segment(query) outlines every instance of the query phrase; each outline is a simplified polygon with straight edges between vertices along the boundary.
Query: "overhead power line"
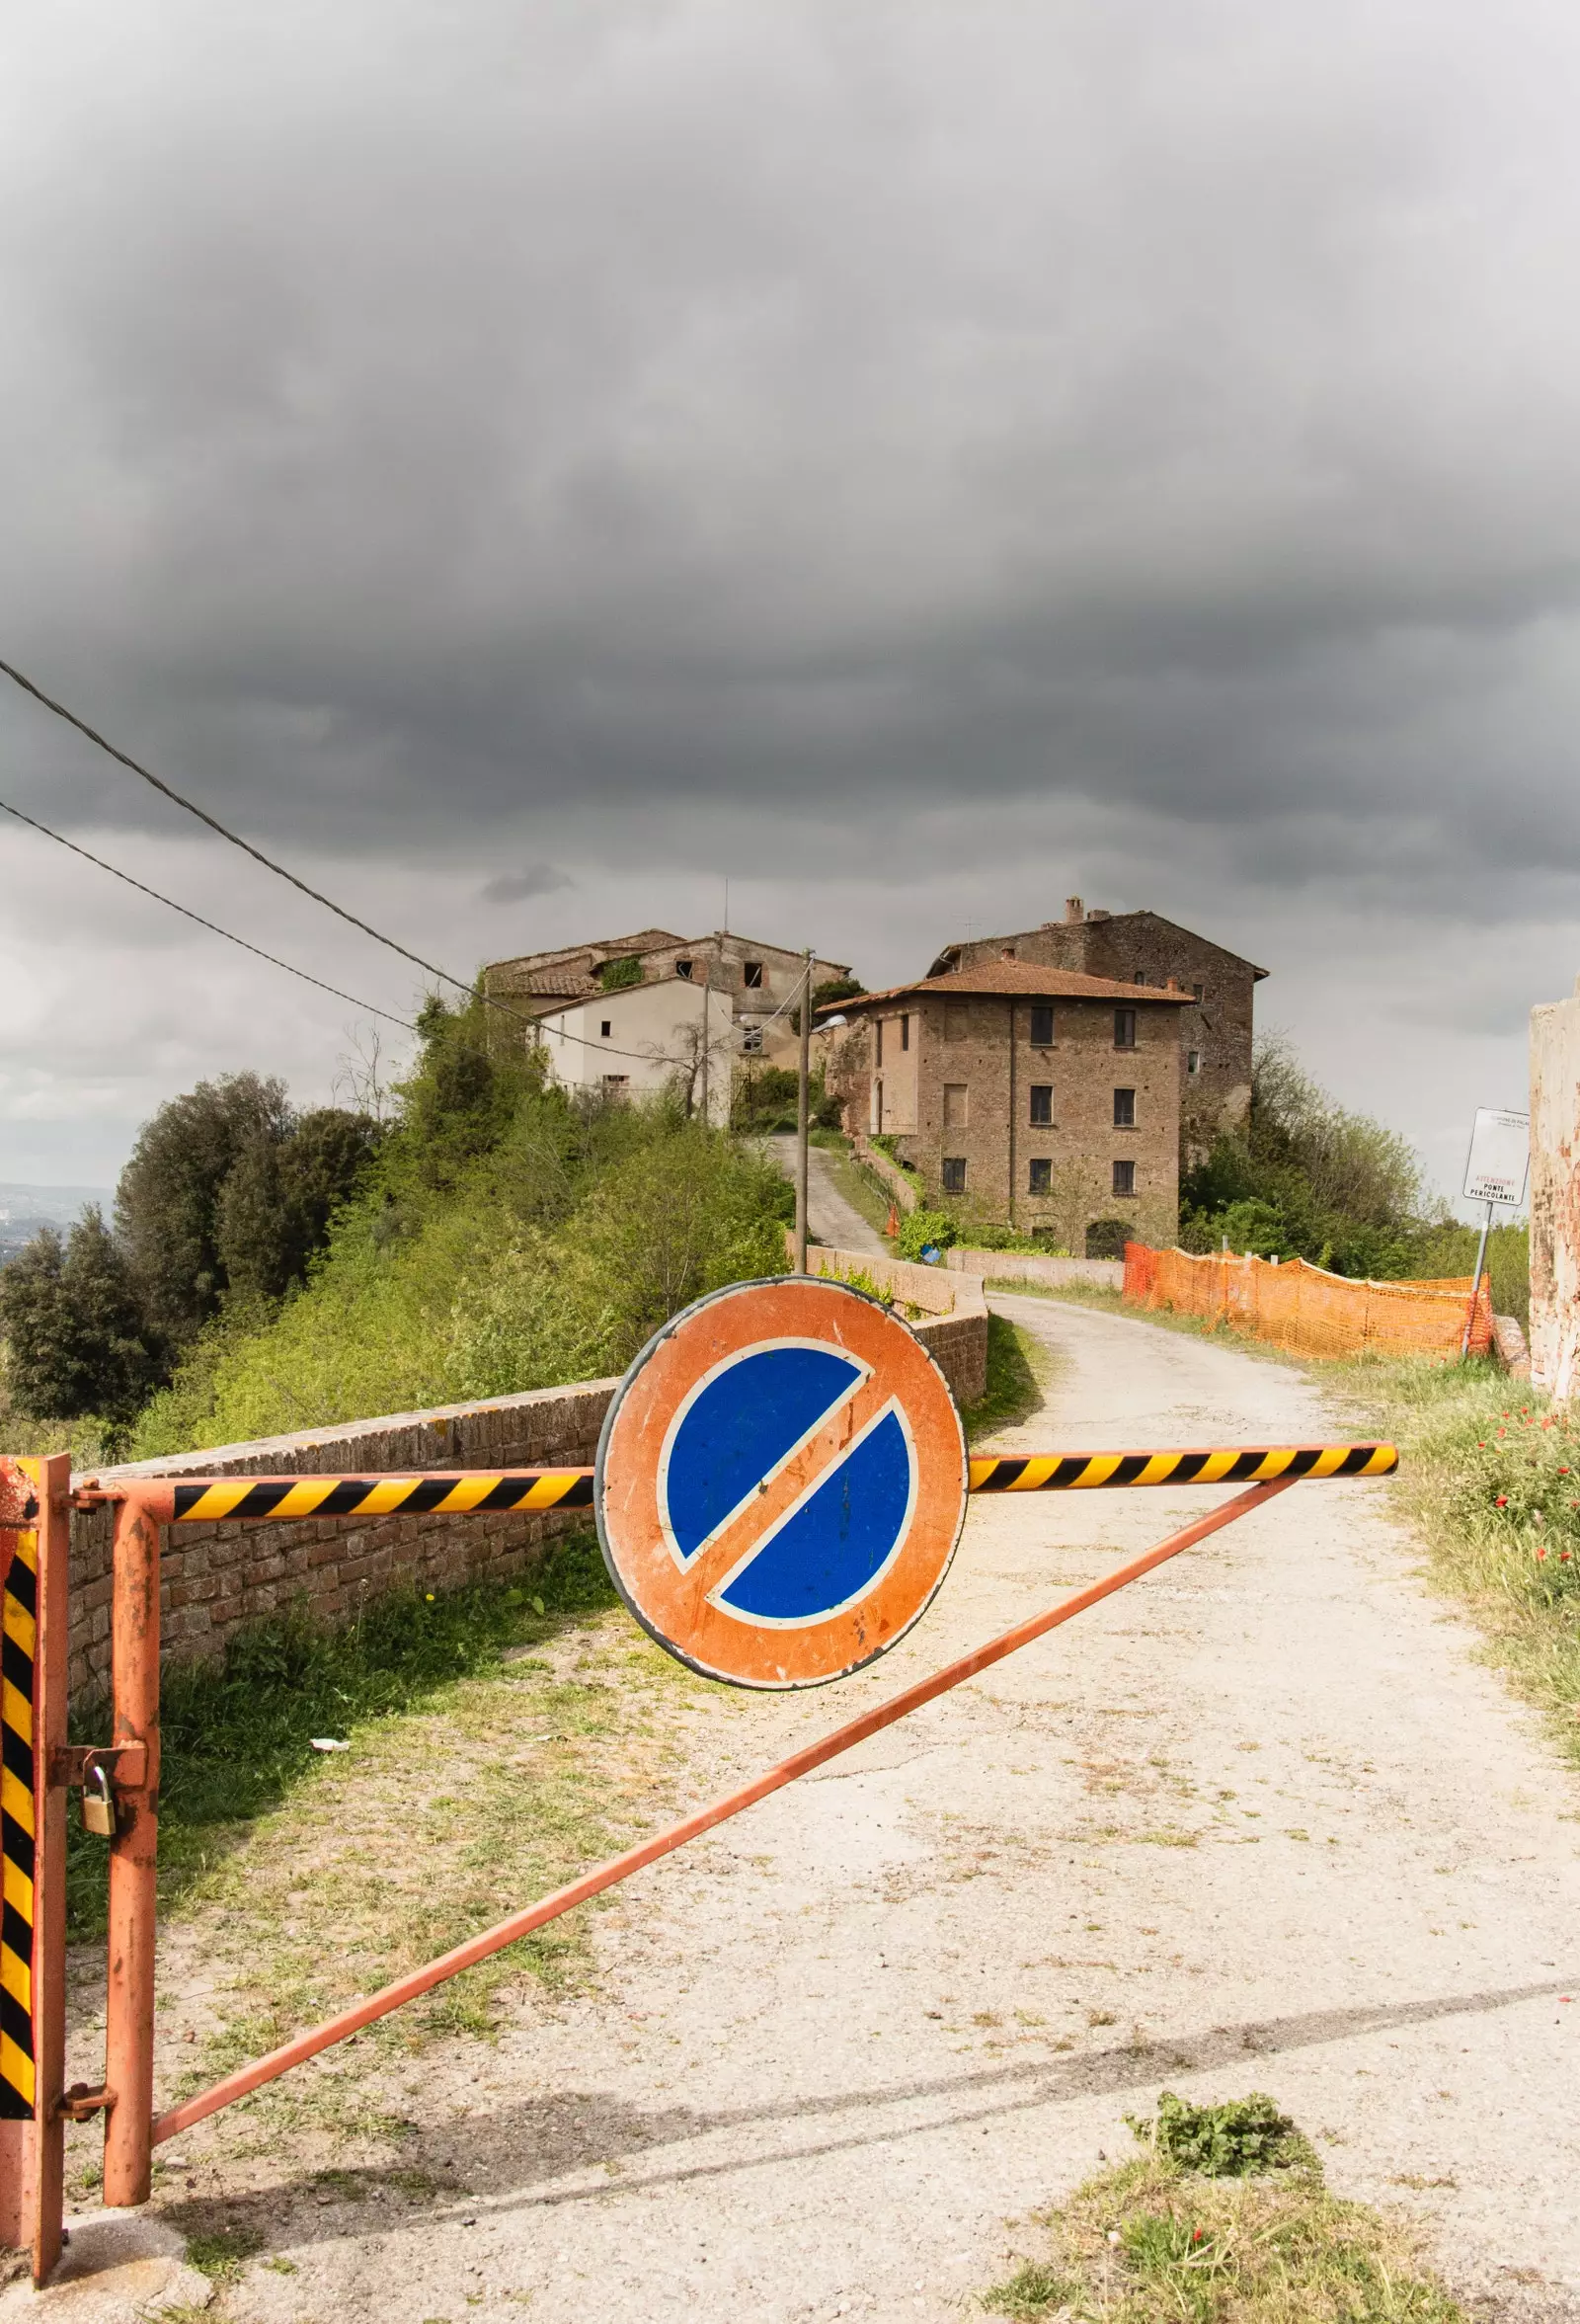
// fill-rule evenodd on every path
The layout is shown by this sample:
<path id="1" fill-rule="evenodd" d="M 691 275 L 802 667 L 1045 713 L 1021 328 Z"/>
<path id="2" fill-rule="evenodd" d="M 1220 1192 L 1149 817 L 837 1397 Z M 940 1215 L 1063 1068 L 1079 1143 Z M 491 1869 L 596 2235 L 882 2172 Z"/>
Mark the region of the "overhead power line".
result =
<path id="1" fill-rule="evenodd" d="M 141 893 L 208 930 L 322 991 L 412 1032 L 417 1029 L 412 1023 L 345 992 L 193 912 L 190 908 L 153 889 L 1 799 L 0 810 Z"/>
<path id="2" fill-rule="evenodd" d="M 0 658 L 0 671 L 53 713 L 79 731 L 97 747 L 232 844 L 359 930 L 431 974 L 462 990 L 471 990 L 469 985 L 386 935 L 317 890 L 244 839 L 117 746 L 9 662 Z"/>
<path id="3" fill-rule="evenodd" d="M 512 1007 L 484 991 L 478 991 L 474 984 L 420 956 L 332 900 L 268 855 L 110 741 L 62 702 L 51 696 L 17 667 L 0 657 L 0 672 L 51 712 L 76 729 L 93 744 L 230 843 L 375 941 L 459 991 L 476 995 L 483 1004 L 530 1028 L 541 1039 L 538 1018 Z M 682 1066 L 686 1061 L 665 1055 L 615 1049 L 602 1042 L 560 1030 L 557 1036 L 604 1055 L 620 1056 L 638 1062 Z M 171 906 L 206 927 L 214 925 L 178 904 Z M 259 954 L 297 975 L 307 975 L 266 953 Z M 156 900 L 169 904 L 170 899 L 158 895 Z M 48 831 L 45 835 L 58 840 L 60 835 Z M 115 867 L 101 863 L 100 867 L 115 872 Z M 213 928 L 215 932 L 226 936 L 229 931 Z M 393 1018 L 389 1021 L 405 1024 L 406 1020 Z M 333 992 L 337 989 L 325 985 L 322 989 Z M 100 859 L 91 856 L 87 859 L 100 864 Z M 61 840 L 60 844 L 72 846 L 70 841 Z M 129 876 L 116 872 L 115 876 L 125 878 Z M 84 854 L 88 851 L 78 848 L 74 851 Z M 258 951 L 258 947 L 247 945 L 248 949 Z M 308 976 L 308 982 L 321 982 Z M 239 944 L 245 939 L 231 938 Z M 33 819 L 20 817 L 25 823 Z M 46 827 L 36 825 L 42 832 Z"/>

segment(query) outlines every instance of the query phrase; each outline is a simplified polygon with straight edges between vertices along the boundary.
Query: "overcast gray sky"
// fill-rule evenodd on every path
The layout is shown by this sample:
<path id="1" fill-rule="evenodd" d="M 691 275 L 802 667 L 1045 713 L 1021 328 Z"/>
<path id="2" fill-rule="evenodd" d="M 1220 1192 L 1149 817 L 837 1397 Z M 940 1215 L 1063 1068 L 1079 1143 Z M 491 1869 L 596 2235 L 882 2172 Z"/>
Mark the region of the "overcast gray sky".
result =
<path id="1" fill-rule="evenodd" d="M 609 1 L 154 1 L 123 11 L 60 0 L 0 16 L 0 650 L 183 787 L 418 950 L 453 966 L 643 924 L 732 924 L 851 961 L 871 984 L 920 970 L 949 936 L 1055 917 L 1066 896 L 1168 913 L 1270 968 L 1260 1003 L 1341 1097 L 1403 1128 L 1450 1183 L 1474 1105 L 1522 1103 L 1527 1009 L 1569 991 L 1580 963 L 1580 351 L 1579 15 L 1556 0 L 1331 0 L 1319 11 L 1242 0 Z M 10 825 L 0 829 L 0 1179 L 110 1179 L 148 1109 L 205 1074 L 256 1065 L 322 1098 L 357 1019 Z M 9 687 L 0 687 L 0 794 L 227 924 L 399 1014 L 415 998 L 408 970 L 215 841 Z"/>

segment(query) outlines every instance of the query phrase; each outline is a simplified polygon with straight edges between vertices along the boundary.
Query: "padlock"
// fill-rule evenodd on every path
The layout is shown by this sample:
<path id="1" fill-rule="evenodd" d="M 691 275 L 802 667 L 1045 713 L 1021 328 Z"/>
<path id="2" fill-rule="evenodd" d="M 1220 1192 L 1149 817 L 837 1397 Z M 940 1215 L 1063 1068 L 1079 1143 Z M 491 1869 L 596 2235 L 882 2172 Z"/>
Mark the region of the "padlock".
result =
<path id="1" fill-rule="evenodd" d="M 106 1838 L 115 1838 L 118 1829 L 116 1805 L 112 1797 L 107 1772 L 102 1764 L 96 1761 L 89 1763 L 84 1772 L 82 1803 L 82 1823 L 87 1831 Z"/>

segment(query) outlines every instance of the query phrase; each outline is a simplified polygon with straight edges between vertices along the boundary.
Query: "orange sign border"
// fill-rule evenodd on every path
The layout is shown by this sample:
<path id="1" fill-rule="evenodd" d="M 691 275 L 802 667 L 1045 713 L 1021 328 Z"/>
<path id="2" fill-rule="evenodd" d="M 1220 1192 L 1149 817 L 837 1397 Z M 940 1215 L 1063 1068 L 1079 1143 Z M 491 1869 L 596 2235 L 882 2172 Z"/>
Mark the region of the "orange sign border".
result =
<path id="1" fill-rule="evenodd" d="M 936 1361 L 906 1324 L 870 1294 L 822 1278 L 796 1276 L 734 1284 L 699 1300 L 667 1322 L 635 1359 L 607 1410 L 597 1449 L 593 1502 L 599 1540 L 609 1576 L 629 1611 L 654 1640 L 697 1673 L 730 1684 L 776 1691 L 826 1684 L 853 1673 L 889 1649 L 922 1616 L 946 1576 L 964 1524 L 969 1475 L 964 1431 L 952 1394 Z M 901 1406 L 916 1465 L 911 1512 L 904 1542 L 862 1597 L 821 1622 L 787 1628 L 753 1624 L 709 1602 L 720 1576 L 711 1568 L 682 1572 L 670 1549 L 659 1498 L 660 1468 L 672 1421 L 681 1403 L 710 1371 L 763 1342 L 790 1340 L 829 1343 L 868 1366 Z M 792 1453 L 782 1473 L 790 1486 L 816 1474 L 817 1446 Z"/>

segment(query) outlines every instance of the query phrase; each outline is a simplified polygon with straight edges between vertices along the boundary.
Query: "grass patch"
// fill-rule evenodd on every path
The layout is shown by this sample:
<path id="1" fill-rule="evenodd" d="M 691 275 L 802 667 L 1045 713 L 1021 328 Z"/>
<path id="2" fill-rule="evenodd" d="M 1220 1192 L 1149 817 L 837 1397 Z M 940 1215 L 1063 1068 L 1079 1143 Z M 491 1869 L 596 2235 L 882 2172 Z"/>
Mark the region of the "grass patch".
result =
<path id="1" fill-rule="evenodd" d="M 193 2090 L 552 1889 L 649 1828 L 667 1806 L 672 1746 L 665 1717 L 705 1685 L 634 1632 L 611 1602 L 594 1544 L 579 1535 L 524 1588 L 468 1591 L 407 1613 L 438 1622 L 449 1653 L 417 1653 L 377 1607 L 359 1633 L 305 1641 L 311 1711 L 295 1704 L 288 1675 L 301 1639 L 262 1689 L 262 1748 L 234 1779 L 223 1765 L 230 1750 L 248 1760 L 244 1704 L 233 1701 L 234 1667 L 196 1676 L 187 1711 L 183 1837 L 170 1880 L 193 1925 L 182 1943 L 198 1955 L 200 2020 L 184 2048 L 178 2011 L 166 2024 L 162 2079 Z M 526 1974 L 554 1991 L 584 1982 L 590 1956 L 585 1913 L 542 1929 L 371 2029 L 352 2046 L 391 2057 L 440 2035 L 492 2036 L 502 1989 Z M 412 2127 L 367 2081 L 364 2059 L 275 2084 L 242 2105 L 270 2139 L 301 2130 L 388 2143 Z M 349 1738 L 347 1754 L 303 1754 L 308 1730 Z"/>
<path id="2" fill-rule="evenodd" d="M 1328 2195 L 1309 2145 L 1262 2095 L 1217 2108 L 1190 2108 L 1165 2092 L 1155 2122 L 1132 2124 L 1147 2152 L 1092 2178 L 1039 2222 L 1049 2230 L 1050 2248 L 982 2295 L 983 2308 L 1026 2324 L 1077 2319 L 1112 2324 L 1467 2324 L 1465 2313 L 1423 2265 L 1417 2227 Z M 1213 2167 L 1192 2169 L 1187 2155 Z"/>
<path id="3" fill-rule="evenodd" d="M 246 2262 L 263 2248 L 263 2236 L 251 2227 L 233 2227 L 195 2234 L 188 2239 L 186 2253 L 188 2263 L 217 2285 L 232 2284 L 239 2280 Z"/>
<path id="4" fill-rule="evenodd" d="M 1568 1758 L 1580 1763 L 1580 1411 L 1554 1406 L 1484 1360 L 1446 1364 L 1419 1360 L 1365 1361 L 1313 1367 L 1371 1428 L 1399 1442 L 1402 1467 L 1390 1490 L 1412 1522 L 1427 1554 L 1429 1576 L 1436 1588 L 1462 1603 L 1490 1642 L 1493 1657 L 1521 1694 L 1546 1714 L 1552 1731 Z"/>
<path id="5" fill-rule="evenodd" d="M 1055 1359 L 1037 1337 L 998 1314 L 989 1313 L 988 1328 L 987 1380 L 985 1396 L 963 1413 L 969 1443 L 974 1443 L 999 1429 L 1019 1425 L 1041 1408 Z"/>
<path id="6" fill-rule="evenodd" d="M 561 1541 L 528 1579 L 509 1586 L 483 1585 L 429 1596 L 416 1588 L 382 1594 L 344 1630 L 325 1630 L 297 1613 L 250 1627 L 231 1639 L 222 1659 L 167 1669 L 161 1688 L 160 1887 L 166 1910 L 220 1865 L 257 1819 L 278 1806 L 299 1782 L 326 1770 L 311 1737 L 346 1738 L 430 1704 L 457 1682 L 496 1667 L 509 1648 L 544 1641 L 616 1603 L 593 1534 L 582 1531 Z M 108 1851 L 74 1819 L 68 1826 L 68 1907 L 73 1941 L 104 1935 Z M 104 1731 L 104 1711 L 90 1709 L 79 1723 L 84 1740 Z"/>

